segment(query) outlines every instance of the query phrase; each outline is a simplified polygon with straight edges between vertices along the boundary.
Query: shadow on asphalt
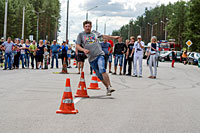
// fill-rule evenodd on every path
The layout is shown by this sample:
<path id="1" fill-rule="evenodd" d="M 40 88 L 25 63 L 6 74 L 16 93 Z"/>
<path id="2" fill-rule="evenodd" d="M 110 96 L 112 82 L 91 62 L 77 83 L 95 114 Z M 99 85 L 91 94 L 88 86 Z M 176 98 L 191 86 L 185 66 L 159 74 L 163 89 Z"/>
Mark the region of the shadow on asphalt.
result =
<path id="1" fill-rule="evenodd" d="M 97 96 L 90 96 L 90 99 L 116 99 L 111 96 L 104 95 L 101 95 Z"/>

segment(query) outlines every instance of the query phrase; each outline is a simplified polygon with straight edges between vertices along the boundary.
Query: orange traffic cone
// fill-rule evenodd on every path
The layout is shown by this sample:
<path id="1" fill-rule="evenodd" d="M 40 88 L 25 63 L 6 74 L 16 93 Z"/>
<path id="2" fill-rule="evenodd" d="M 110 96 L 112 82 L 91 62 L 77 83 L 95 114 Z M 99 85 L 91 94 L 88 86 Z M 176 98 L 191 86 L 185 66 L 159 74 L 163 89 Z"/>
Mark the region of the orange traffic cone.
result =
<path id="1" fill-rule="evenodd" d="M 90 80 L 92 80 L 90 84 L 90 88 L 89 86 L 88 89 L 93 89 L 97 90 L 102 89 L 98 87 L 98 83 L 97 78 L 95 71 L 94 70 L 92 77 L 92 79 Z"/>
<path id="2" fill-rule="evenodd" d="M 64 58 L 62 71 L 61 73 L 63 73 L 68 74 L 66 62 L 66 59 Z"/>
<path id="3" fill-rule="evenodd" d="M 75 97 L 82 97 L 89 98 L 88 94 L 87 93 L 86 85 L 84 77 L 84 72 L 81 72 L 81 76 L 77 91 Z"/>
<path id="4" fill-rule="evenodd" d="M 75 59 L 73 65 L 76 66 L 77 64 L 76 65 L 76 61 Z"/>
<path id="5" fill-rule="evenodd" d="M 102 81 L 97 77 L 97 81 L 100 82 Z"/>
<path id="6" fill-rule="evenodd" d="M 78 113 L 78 109 L 77 111 L 74 106 L 72 94 L 70 84 L 70 80 L 68 77 L 66 80 L 66 84 L 64 92 L 61 103 L 59 110 L 56 111 L 56 113 L 69 114 L 74 114 Z"/>

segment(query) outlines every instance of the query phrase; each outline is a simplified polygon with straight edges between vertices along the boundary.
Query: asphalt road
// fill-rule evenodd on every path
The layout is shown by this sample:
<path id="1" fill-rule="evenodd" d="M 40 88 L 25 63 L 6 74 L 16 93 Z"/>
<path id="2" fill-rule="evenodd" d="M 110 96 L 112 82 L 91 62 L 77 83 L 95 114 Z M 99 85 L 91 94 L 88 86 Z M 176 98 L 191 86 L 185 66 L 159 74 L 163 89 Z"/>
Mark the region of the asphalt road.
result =
<path id="1" fill-rule="evenodd" d="M 103 89 L 95 91 L 93 90 L 87 90 L 90 98 L 86 99 L 75 99 L 75 106 L 79 111 L 79 113 L 75 115 L 68 115 L 56 114 L 56 112 L 59 108 L 65 84 L 66 77 L 71 79 L 72 94 L 75 94 L 79 81 L 80 75 L 76 74 L 62 75 L 64 74 L 53 74 L 53 72 L 58 72 L 62 69 L 35 70 L 29 69 L 6 71 L 0 70 L 0 132 L 3 133 L 58 133 L 62 132 L 87 133 L 200 133 L 200 69 L 195 66 L 192 66 L 176 63 L 175 68 L 171 68 L 169 63 L 159 63 L 157 79 L 148 79 L 149 73 L 149 69 L 144 62 L 143 65 L 143 78 L 138 78 L 126 76 L 110 75 L 110 78 L 113 86 L 116 90 L 111 97 L 106 96 L 106 90 L 100 82 L 99 86 Z M 85 73 L 86 85 L 89 86 L 91 75 L 89 75 L 89 66 L 86 62 Z M 77 72 L 77 69 L 73 68 L 68 71 L 72 73 Z"/>

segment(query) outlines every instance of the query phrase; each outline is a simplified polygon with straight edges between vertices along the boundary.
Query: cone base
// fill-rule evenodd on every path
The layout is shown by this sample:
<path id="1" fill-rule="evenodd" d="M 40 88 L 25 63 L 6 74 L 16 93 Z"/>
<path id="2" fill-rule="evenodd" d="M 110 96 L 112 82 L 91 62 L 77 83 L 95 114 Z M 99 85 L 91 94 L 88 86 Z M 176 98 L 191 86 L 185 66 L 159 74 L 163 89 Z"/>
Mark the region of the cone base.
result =
<path id="1" fill-rule="evenodd" d="M 78 94 L 74 95 L 74 97 L 78 97 L 89 98 L 89 96 L 87 95 L 76 95 Z"/>
<path id="2" fill-rule="evenodd" d="M 65 114 L 74 114 L 78 113 L 78 110 L 67 111 L 63 110 L 57 110 L 56 113 Z"/>
<path id="3" fill-rule="evenodd" d="M 87 89 L 100 90 L 102 88 L 97 87 L 93 88 L 95 87 L 88 87 Z"/>

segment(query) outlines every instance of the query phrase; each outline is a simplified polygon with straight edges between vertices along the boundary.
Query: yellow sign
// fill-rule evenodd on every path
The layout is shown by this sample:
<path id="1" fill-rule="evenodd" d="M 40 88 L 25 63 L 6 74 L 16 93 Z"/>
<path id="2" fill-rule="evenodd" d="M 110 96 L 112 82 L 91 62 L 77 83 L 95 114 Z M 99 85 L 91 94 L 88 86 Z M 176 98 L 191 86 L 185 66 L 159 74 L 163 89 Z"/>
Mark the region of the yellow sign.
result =
<path id="1" fill-rule="evenodd" d="M 193 43 L 191 42 L 193 41 L 188 40 L 186 43 L 189 48 Z"/>

